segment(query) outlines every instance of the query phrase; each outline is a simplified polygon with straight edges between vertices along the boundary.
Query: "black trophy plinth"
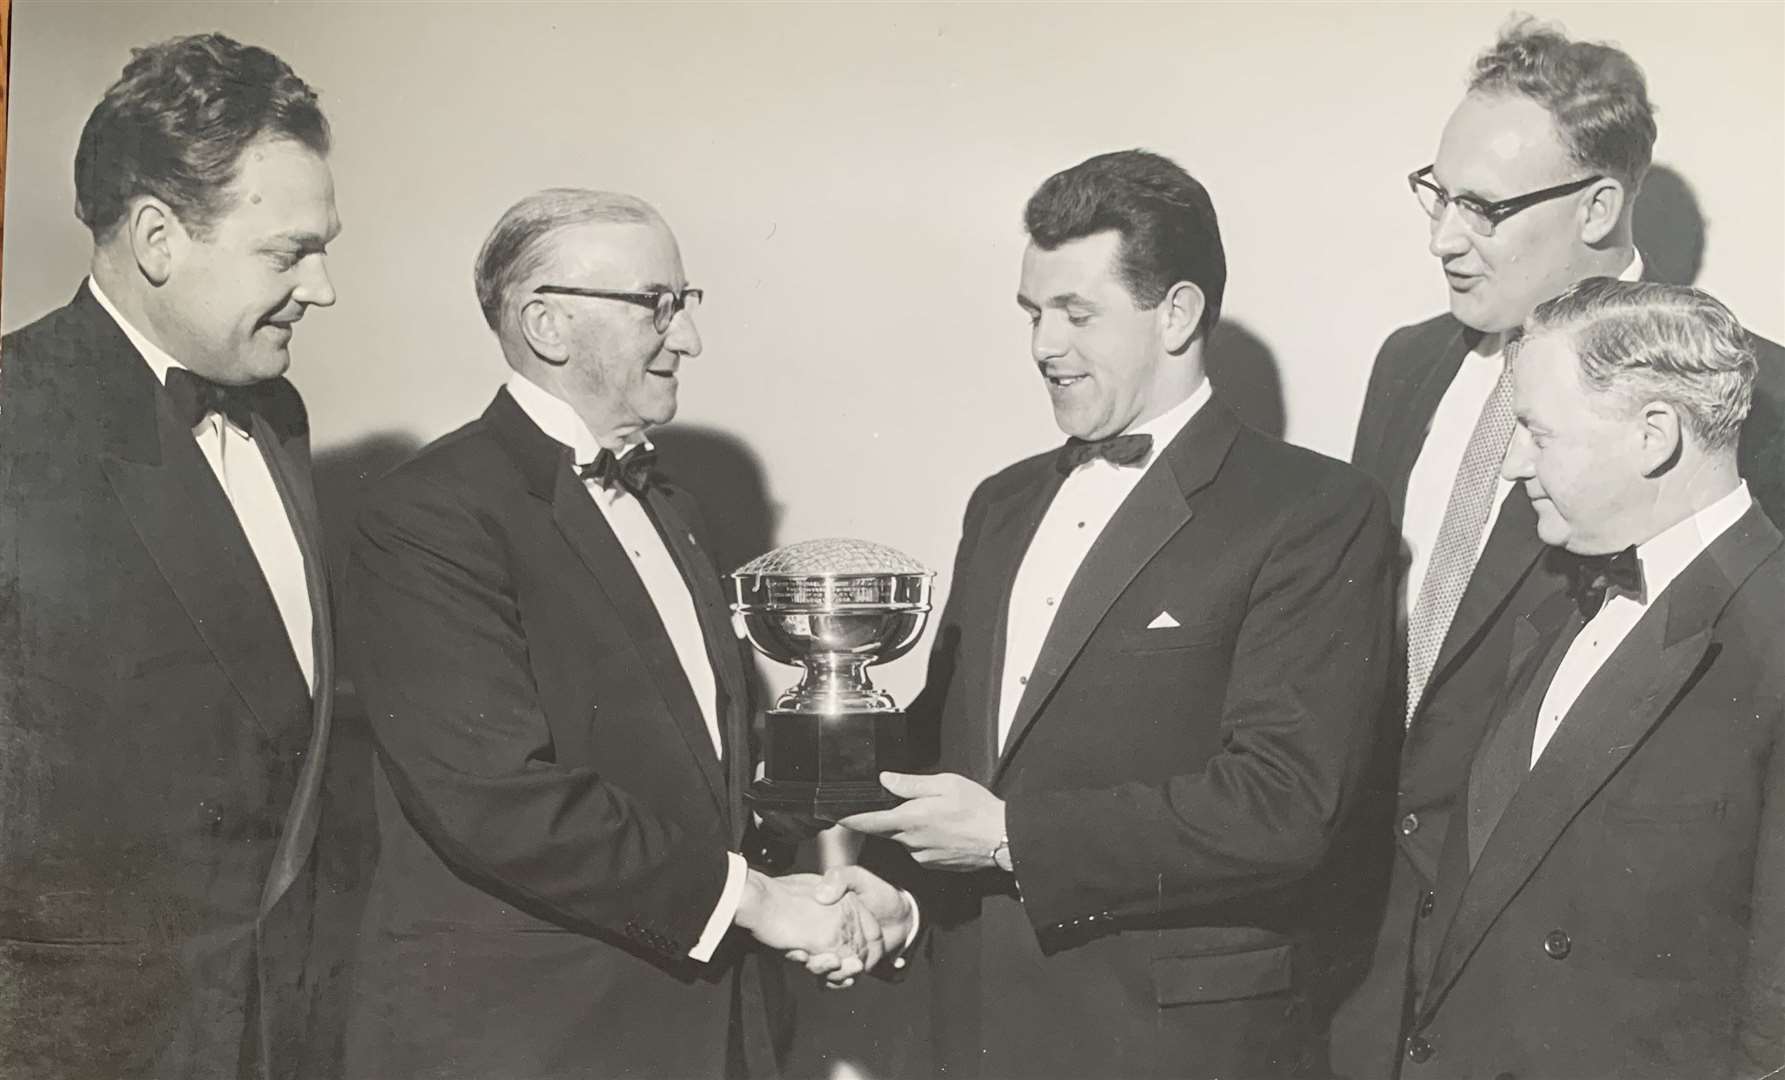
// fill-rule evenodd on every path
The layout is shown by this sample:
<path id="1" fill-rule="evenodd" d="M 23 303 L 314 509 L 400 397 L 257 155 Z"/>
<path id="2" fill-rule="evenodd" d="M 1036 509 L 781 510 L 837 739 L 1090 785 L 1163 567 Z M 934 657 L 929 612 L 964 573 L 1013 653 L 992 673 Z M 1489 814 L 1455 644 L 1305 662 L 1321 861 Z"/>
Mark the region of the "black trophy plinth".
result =
<path id="1" fill-rule="evenodd" d="M 856 813 L 890 808 L 904 801 L 878 783 L 879 772 L 905 770 L 906 713 L 897 710 L 835 715 L 774 708 L 765 715 L 764 776 L 748 789 L 747 800 L 758 812 L 779 811 L 833 823 Z"/>

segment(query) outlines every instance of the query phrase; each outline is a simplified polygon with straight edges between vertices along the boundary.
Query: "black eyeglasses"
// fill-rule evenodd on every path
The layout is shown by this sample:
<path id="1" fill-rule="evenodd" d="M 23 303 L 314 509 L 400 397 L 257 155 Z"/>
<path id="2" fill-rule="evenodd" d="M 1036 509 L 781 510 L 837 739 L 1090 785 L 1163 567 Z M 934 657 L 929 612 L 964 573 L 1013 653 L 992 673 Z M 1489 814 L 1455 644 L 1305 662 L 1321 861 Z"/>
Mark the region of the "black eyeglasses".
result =
<path id="1" fill-rule="evenodd" d="M 659 333 L 666 333 L 676 316 L 686 308 L 700 306 L 705 291 L 698 288 L 685 288 L 680 292 L 665 290 L 645 292 L 611 291 L 559 285 L 541 285 L 534 289 L 534 293 L 573 296 L 623 301 L 652 309 L 654 329 Z"/>
<path id="2" fill-rule="evenodd" d="M 1529 207 L 1582 190 L 1588 186 L 1605 178 L 1603 173 L 1506 199 L 1489 202 L 1467 195 L 1452 195 L 1431 179 L 1434 167 L 1429 165 L 1408 175 L 1408 184 L 1426 213 L 1434 222 L 1441 218 L 1447 206 L 1454 205 L 1465 224 L 1475 233 L 1484 237 L 1492 236 L 1499 223 Z"/>

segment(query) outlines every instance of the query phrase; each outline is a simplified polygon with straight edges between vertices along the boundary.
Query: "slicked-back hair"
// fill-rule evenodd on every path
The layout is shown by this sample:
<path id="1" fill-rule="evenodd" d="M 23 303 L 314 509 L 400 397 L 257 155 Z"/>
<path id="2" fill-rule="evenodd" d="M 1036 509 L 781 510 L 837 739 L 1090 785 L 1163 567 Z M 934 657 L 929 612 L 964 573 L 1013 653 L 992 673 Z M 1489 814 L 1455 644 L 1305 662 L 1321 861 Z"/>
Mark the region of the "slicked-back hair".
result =
<path id="1" fill-rule="evenodd" d="M 90 114 L 81 134 L 74 162 L 77 216 L 100 241 L 124 220 L 130 199 L 148 194 L 167 204 L 186 228 L 201 238 L 228 208 L 225 192 L 236 176 L 242 151 L 262 137 L 295 140 L 321 156 L 329 153 L 330 131 L 314 90 L 275 54 L 216 33 L 180 37 L 134 50 L 130 61 Z"/>
<path id="2" fill-rule="evenodd" d="M 1684 424 L 1706 450 L 1734 449 L 1751 404 L 1757 361 L 1750 336 L 1725 306 L 1703 291 L 1684 286 L 1596 277 L 1585 280 L 1537 307 L 1525 325 L 1525 340 L 1552 332 L 1566 335 L 1577 356 L 1583 384 L 1594 391 L 1616 395 L 1632 405 L 1659 400 L 1672 404 L 1681 413 Z"/>
<path id="3" fill-rule="evenodd" d="M 1100 154 L 1051 177 L 1033 194 L 1024 211 L 1024 223 L 1032 243 L 1049 252 L 1068 242 L 1113 229 L 1121 234 L 1119 274 L 1138 309 L 1157 307 L 1175 283 L 1187 281 L 1201 289 L 1205 305 L 1198 331 L 1207 337 L 1218 321 L 1226 279 L 1225 257 L 1214 207 L 1205 187 L 1173 161 L 1150 151 L 1137 149 Z"/>
<path id="4" fill-rule="evenodd" d="M 551 253 L 548 240 L 562 229 L 588 223 L 662 223 L 662 218 L 649 203 L 628 194 L 574 188 L 550 188 L 528 195 L 507 209 L 483 243 L 474 266 L 474 282 L 481 310 L 489 327 L 500 335 L 502 316 L 515 289 L 539 271 Z"/>
<path id="5" fill-rule="evenodd" d="M 1610 44 L 1572 41 L 1562 31 L 1525 16 L 1507 25 L 1494 45 L 1477 58 L 1469 86 L 1470 91 L 1488 94 L 1519 94 L 1541 104 L 1550 115 L 1569 155 L 1580 167 L 1619 179 L 1634 195 L 1650 165 L 1657 128 L 1642 69 L 1628 54 Z"/>

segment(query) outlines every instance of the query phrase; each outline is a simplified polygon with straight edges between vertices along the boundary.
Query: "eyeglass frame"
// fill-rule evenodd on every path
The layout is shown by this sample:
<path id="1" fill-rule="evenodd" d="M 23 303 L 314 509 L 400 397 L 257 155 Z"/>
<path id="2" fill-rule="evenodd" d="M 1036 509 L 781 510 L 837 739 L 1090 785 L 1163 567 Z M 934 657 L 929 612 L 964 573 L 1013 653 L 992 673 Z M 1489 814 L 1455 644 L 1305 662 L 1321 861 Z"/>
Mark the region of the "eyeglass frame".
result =
<path id="1" fill-rule="evenodd" d="M 535 287 L 532 292 L 543 295 L 562 295 L 623 301 L 652 309 L 654 329 L 659 333 L 666 333 L 678 315 L 688 308 L 691 299 L 696 306 L 704 302 L 704 289 L 685 286 L 680 292 L 664 289 L 645 292 L 604 290 L 570 286 L 546 284 Z"/>
<path id="2" fill-rule="evenodd" d="M 1428 212 L 1428 218 L 1434 222 L 1440 221 L 1446 208 L 1454 204 L 1471 211 L 1487 223 L 1487 232 L 1471 227 L 1471 231 L 1481 236 L 1492 236 L 1500 223 L 1508 218 L 1533 206 L 1580 191 L 1597 182 L 1608 179 L 1604 173 L 1500 200 L 1486 201 L 1470 195 L 1453 195 L 1431 179 L 1435 163 L 1409 173 L 1407 179 L 1410 189 L 1417 199 L 1421 188 L 1431 192 L 1438 200 L 1436 213 Z"/>

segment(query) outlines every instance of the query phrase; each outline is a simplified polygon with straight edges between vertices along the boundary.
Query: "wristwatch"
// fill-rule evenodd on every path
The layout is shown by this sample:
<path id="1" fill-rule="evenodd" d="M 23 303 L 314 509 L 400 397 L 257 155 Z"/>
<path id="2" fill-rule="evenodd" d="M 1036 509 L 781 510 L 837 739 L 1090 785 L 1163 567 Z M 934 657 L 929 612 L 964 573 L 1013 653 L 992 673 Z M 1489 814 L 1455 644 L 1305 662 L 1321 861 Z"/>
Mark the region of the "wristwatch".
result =
<path id="1" fill-rule="evenodd" d="M 999 843 L 991 850 L 991 857 L 997 868 L 1007 872 L 1014 872 L 1014 866 L 1010 851 L 1008 836 L 1000 837 Z"/>

